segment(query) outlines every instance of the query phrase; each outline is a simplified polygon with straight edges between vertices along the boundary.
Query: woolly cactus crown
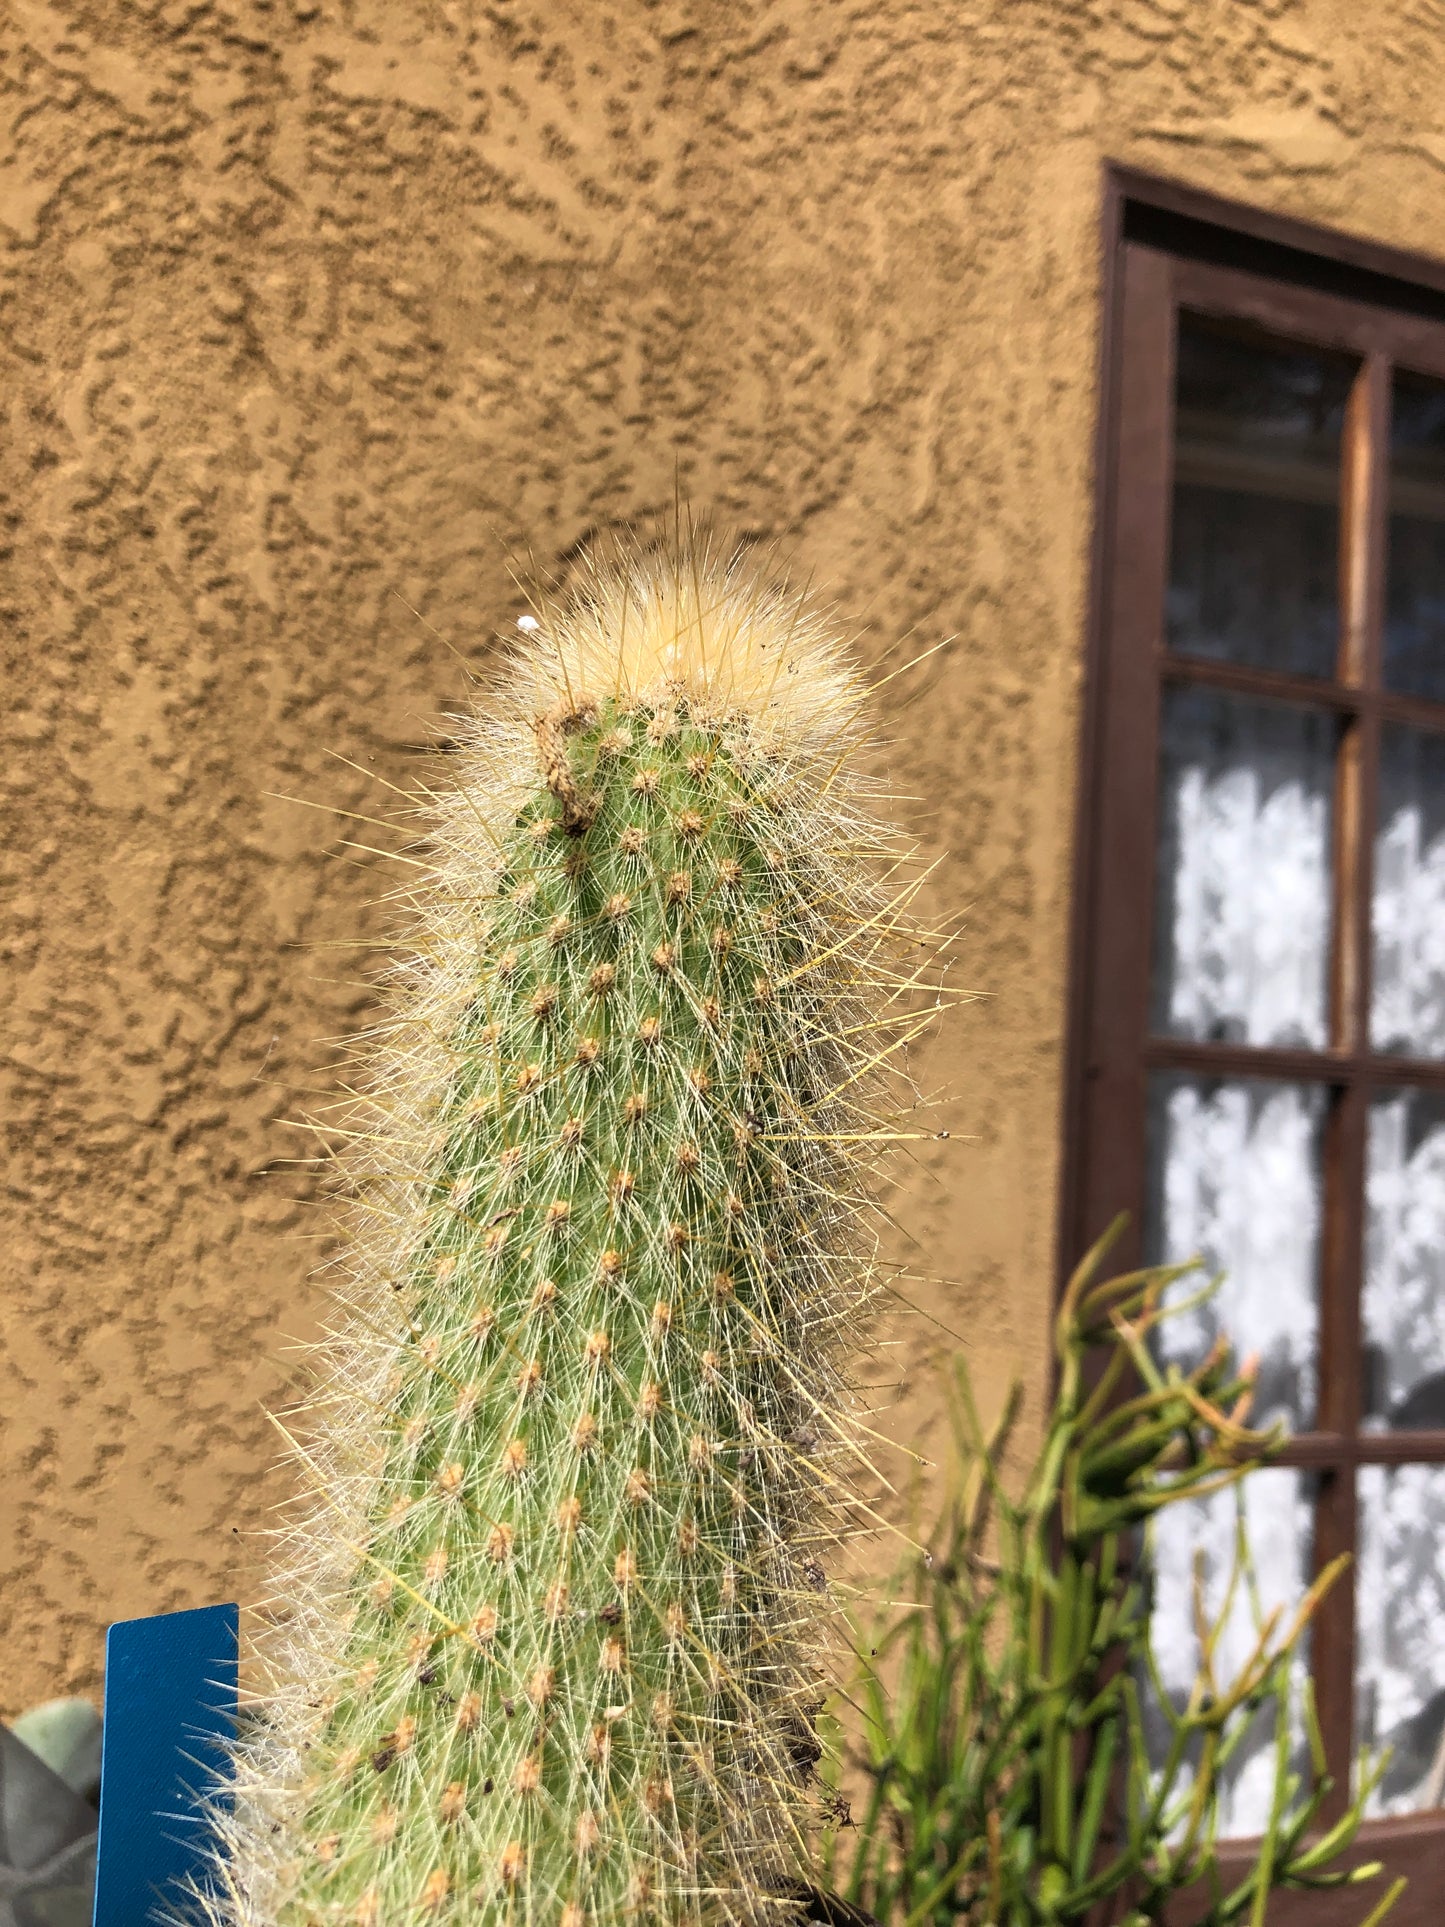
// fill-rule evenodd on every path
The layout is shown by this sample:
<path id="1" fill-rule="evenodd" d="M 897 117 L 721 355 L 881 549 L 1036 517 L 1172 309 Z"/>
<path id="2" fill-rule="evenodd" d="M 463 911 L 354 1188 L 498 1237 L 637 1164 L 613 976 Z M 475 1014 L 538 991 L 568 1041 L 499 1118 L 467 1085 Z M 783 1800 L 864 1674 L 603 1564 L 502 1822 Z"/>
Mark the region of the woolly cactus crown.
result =
<path id="1" fill-rule="evenodd" d="M 390 979 L 386 1021 L 364 1041 L 365 1112 L 351 1145 L 356 1227 L 300 1457 L 313 1498 L 286 1536 L 265 1722 L 246 1747 L 215 1918 L 235 1927 L 466 1922 L 744 1921 L 775 1915 L 807 1861 L 830 1554 L 849 1518 L 849 1465 L 860 1458 L 843 1369 L 871 1291 L 870 1170 L 894 1132 L 882 1110 L 884 1072 L 921 1024 L 902 947 L 905 897 L 887 884 L 907 854 L 874 817 L 875 787 L 858 765 L 866 698 L 824 614 L 803 594 L 699 539 L 668 549 L 617 546 L 562 608 L 541 610 L 482 711 L 464 723 L 447 785 L 426 793 L 409 954 Z"/>

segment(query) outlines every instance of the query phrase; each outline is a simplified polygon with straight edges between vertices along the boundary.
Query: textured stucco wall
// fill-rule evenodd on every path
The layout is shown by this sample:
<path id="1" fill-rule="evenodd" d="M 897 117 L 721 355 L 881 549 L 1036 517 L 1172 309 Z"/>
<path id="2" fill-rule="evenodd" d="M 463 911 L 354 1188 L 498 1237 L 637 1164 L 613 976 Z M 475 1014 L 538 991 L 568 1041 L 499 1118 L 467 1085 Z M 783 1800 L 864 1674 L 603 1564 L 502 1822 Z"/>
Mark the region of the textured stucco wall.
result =
<path id="1" fill-rule="evenodd" d="M 271 791 L 372 811 L 387 792 L 326 752 L 392 780 L 464 681 L 457 660 L 394 590 L 474 664 L 519 606 L 505 561 L 526 544 L 553 563 L 597 526 L 665 506 L 674 486 L 743 529 L 783 535 L 854 616 L 873 655 L 901 632 L 958 643 L 895 685 L 898 778 L 929 847 L 946 851 L 933 901 L 968 912 L 961 977 L 991 995 L 952 1022 L 923 1075 L 954 1083 L 953 1130 L 898 1199 L 918 1269 L 949 1281 L 909 1288 L 993 1376 L 1013 1360 L 1040 1386 L 1051 1265 L 1075 735 L 1091 492 L 1099 163 L 1107 154 L 1380 237 L 1445 253 L 1445 9 L 1435 0 L 694 0 L 241 0 L 6 0 L 0 11 L 1 616 L 5 638 L 0 840 L 4 1168 L 0 1295 L 0 1714 L 58 1690 L 95 1690 L 105 1620 L 248 1591 L 274 1438 L 260 1410 L 284 1385 L 280 1339 L 312 1318 L 304 1145 L 278 1123 L 302 1105 L 322 1039 L 362 1019 L 355 953 L 315 945 L 372 931 L 381 872 L 332 821 Z M 930 1361 L 951 1343 L 938 1325 L 901 1320 L 880 1377 L 919 1389 L 898 1430 L 938 1432 Z"/>

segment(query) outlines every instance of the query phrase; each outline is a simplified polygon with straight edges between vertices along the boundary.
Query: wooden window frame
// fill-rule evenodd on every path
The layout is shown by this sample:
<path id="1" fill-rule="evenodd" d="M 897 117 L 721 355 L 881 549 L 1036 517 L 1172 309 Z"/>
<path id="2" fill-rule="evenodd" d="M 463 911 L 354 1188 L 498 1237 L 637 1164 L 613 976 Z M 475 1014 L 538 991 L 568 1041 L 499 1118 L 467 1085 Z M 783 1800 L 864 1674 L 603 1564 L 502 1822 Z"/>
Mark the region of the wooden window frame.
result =
<path id="1" fill-rule="evenodd" d="M 1398 720 L 1445 735 L 1445 703 L 1394 696 L 1381 690 L 1390 381 L 1395 364 L 1445 381 L 1445 265 L 1109 164 L 1102 194 L 1102 311 L 1095 523 L 1079 777 L 1058 1249 L 1061 1275 L 1121 1209 L 1130 1225 L 1114 1256 L 1120 1269 L 1141 1261 L 1148 1077 L 1161 1069 L 1325 1082 L 1329 1094 L 1321 1264 L 1320 1407 L 1316 1430 L 1292 1440 L 1277 1462 L 1317 1472 L 1315 1567 L 1354 1545 L 1358 1465 L 1445 1462 L 1445 1431 L 1361 1435 L 1360 1299 L 1367 1113 L 1372 1087 L 1445 1089 L 1445 1063 L 1369 1051 L 1371 848 L 1358 826 L 1374 822 L 1381 725 Z M 1336 900 L 1329 981 L 1331 1043 L 1320 1052 L 1169 1039 L 1149 1034 L 1160 706 L 1165 686 L 1184 684 L 1335 711 L 1343 734 L 1334 795 Z M 1167 654 L 1163 629 L 1171 499 L 1175 317 L 1180 309 L 1252 323 L 1274 335 L 1349 353 L 1360 362 L 1344 424 L 1341 479 L 1341 662 L 1334 682 Z M 1313 1631 L 1313 1669 L 1337 1812 L 1344 1808 L 1353 1723 L 1354 1587 L 1342 1582 L 1325 1603 Z M 1445 1810 L 1367 1823 L 1355 1859 L 1379 1858 L 1412 1880 L 1393 1917 L 1398 1927 L 1422 1927 L 1439 1916 L 1438 1880 L 1445 1871 Z M 1272 1927 L 1341 1927 L 1362 1917 L 1360 1889 L 1279 1896 L 1269 1909 Z M 1250 1857 L 1241 1842 L 1225 1858 Z"/>

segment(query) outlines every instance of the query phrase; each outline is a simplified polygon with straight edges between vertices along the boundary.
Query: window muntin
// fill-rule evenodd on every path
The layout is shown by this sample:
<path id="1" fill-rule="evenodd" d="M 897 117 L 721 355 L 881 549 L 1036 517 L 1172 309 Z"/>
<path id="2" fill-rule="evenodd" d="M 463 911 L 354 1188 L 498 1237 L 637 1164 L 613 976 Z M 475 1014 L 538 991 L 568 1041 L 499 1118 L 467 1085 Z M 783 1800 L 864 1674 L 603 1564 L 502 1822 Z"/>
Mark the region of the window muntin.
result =
<path id="1" fill-rule="evenodd" d="M 1092 844 L 1073 1174 L 1075 1252 L 1125 1208 L 1141 1229 L 1120 1248 L 1125 1259 L 1202 1256 L 1229 1275 L 1213 1311 L 1191 1313 L 1190 1355 L 1220 1327 L 1261 1361 L 1256 1417 L 1285 1422 L 1280 1467 L 1310 1523 L 1294 1566 L 1267 1550 L 1283 1605 L 1340 1552 L 1363 1556 L 1365 1527 L 1407 1534 L 1445 1460 L 1445 1399 L 1437 1402 L 1432 1192 L 1445 1073 L 1445 977 L 1430 898 L 1445 800 L 1445 566 L 1429 525 L 1445 501 L 1445 311 L 1434 321 L 1126 243 L 1114 394 Z M 1445 1724 L 1445 1654 L 1414 1638 L 1408 1684 L 1369 1694 L 1384 1626 L 1364 1622 L 1358 1566 L 1316 1616 L 1309 1659 L 1327 1748 L 1338 1783 L 1362 1741 L 1418 1740 L 1432 1718 Z M 1230 1832 L 1256 1831 L 1254 1737 L 1241 1749 L 1226 1818 Z M 1233 1515 L 1189 1525 L 1208 1573 L 1223 1572 L 1232 1547 Z M 1177 1657 L 1189 1637 L 1178 1587 L 1155 1587 L 1156 1633 Z M 1440 1797 L 1428 1769 L 1377 1807 L 1381 1813 L 1412 1813 Z M 1445 1533 L 1416 1553 L 1445 1567 Z M 1404 1493 L 1369 1523 L 1362 1507 Z"/>
<path id="2" fill-rule="evenodd" d="M 1182 311 L 1176 316 L 1172 496 L 1163 638 L 1169 673 L 1159 693 L 1151 1037 L 1309 1054 L 1319 1060 L 1315 1077 L 1289 1080 L 1160 1068 L 1149 1079 L 1145 1256 L 1167 1262 L 1196 1255 L 1225 1281 L 1217 1297 L 1165 1329 L 1162 1346 L 1195 1357 L 1222 1330 L 1259 1365 L 1256 1418 L 1301 1438 L 1321 1430 L 1324 1405 L 1358 1437 L 1445 1424 L 1445 1344 L 1432 1241 L 1445 1227 L 1445 1092 L 1370 1092 L 1364 1214 L 1368 1256 L 1359 1287 L 1360 1370 L 1341 1373 L 1322 1402 L 1322 1309 L 1324 1220 L 1352 1175 L 1327 1156 L 1329 1118 L 1340 1102 L 1328 1057 L 1352 1041 L 1350 931 L 1341 901 L 1369 865 L 1370 1049 L 1415 1058 L 1445 1058 L 1445 726 L 1382 720 L 1370 739 L 1374 798 L 1360 786 L 1362 712 L 1309 701 L 1309 682 L 1372 694 L 1371 662 L 1341 615 L 1371 567 L 1388 581 L 1381 668 L 1417 693 L 1445 686 L 1445 388 L 1394 374 L 1385 556 L 1350 538 L 1344 498 L 1364 434 L 1350 408 L 1365 379 L 1363 361 Z M 1445 1639 L 1411 1618 L 1437 1567 L 1445 1627 L 1445 1563 L 1423 1536 L 1445 1518 L 1445 1467 L 1358 1465 L 1356 1549 L 1383 1578 L 1367 1610 L 1357 1606 L 1353 1685 L 1357 1733 L 1401 1749 L 1380 1812 L 1445 1803 Z M 1271 1776 L 1269 1731 L 1263 1723 L 1236 1756 L 1223 1821 L 1236 1834 L 1262 1831 Z M 1237 1529 L 1232 1503 L 1187 1522 L 1207 1572 L 1227 1572 Z M 1161 1577 L 1153 1599 L 1155 1638 L 1166 1651 L 1182 1651 L 1194 1601 Z M 1280 1604 L 1297 1606 L 1312 1576 L 1308 1559 L 1280 1559 L 1285 1512 L 1253 1554 L 1273 1562 Z M 1194 659 L 1294 680 L 1262 697 L 1189 672 Z M 1388 1576 L 1393 1564 L 1413 1576 L 1404 1592 Z"/>

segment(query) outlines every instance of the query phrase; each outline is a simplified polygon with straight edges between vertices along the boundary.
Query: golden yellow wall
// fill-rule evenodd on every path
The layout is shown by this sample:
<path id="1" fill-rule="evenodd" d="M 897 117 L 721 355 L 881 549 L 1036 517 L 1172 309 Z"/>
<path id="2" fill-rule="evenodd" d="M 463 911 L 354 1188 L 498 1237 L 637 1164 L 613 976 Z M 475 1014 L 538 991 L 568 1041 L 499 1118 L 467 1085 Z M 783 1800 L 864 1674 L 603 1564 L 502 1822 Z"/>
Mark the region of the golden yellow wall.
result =
<path id="1" fill-rule="evenodd" d="M 596 526 L 665 506 L 674 486 L 745 530 L 786 535 L 879 651 L 902 631 L 958 644 L 898 684 L 896 768 L 916 824 L 944 857 L 934 901 L 969 912 L 961 976 L 991 996 L 956 1019 L 923 1075 L 954 1082 L 953 1141 L 935 1146 L 897 1204 L 937 1285 L 913 1288 L 993 1376 L 1015 1358 L 1039 1387 L 1051 1273 L 1075 735 L 1090 507 L 1096 337 L 1096 203 L 1106 154 L 1395 242 L 1445 252 L 1445 10 L 1434 0 L 756 0 L 214 0 L 12 0 L 0 11 L 3 731 L 3 1244 L 0 1248 L 0 1710 L 97 1683 L 106 1620 L 245 1592 L 274 1440 L 259 1407 L 282 1387 L 279 1339 L 311 1318 L 303 1144 L 277 1122 L 297 1110 L 323 1038 L 361 1020 L 354 956 L 307 946 L 372 930 L 379 873 L 326 818 L 270 791 L 369 810 L 386 796 L 327 751 L 394 779 L 465 677 L 395 590 L 475 664 L 519 607 L 504 564 L 520 546 L 553 563 Z M 921 1390 L 893 1426 L 937 1431 L 930 1362 L 950 1341 L 919 1319 L 900 1324 L 880 1378 Z"/>

